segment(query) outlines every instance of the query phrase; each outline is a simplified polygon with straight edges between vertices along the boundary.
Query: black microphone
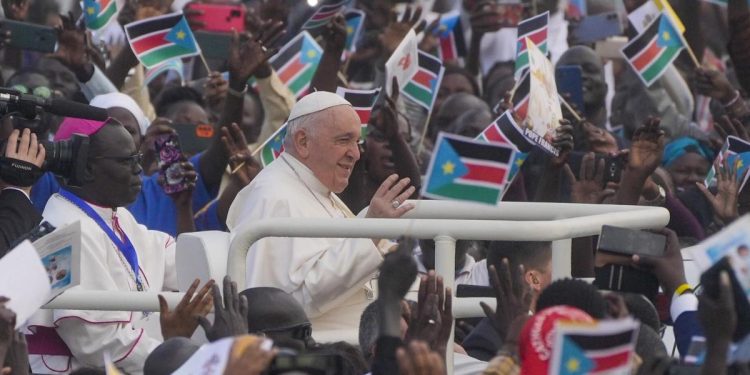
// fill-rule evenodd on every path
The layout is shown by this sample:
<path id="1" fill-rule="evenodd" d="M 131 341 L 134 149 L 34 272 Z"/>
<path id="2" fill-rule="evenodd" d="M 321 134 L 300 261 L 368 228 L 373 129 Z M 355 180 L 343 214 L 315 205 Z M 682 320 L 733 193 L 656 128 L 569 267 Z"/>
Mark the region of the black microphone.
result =
<path id="1" fill-rule="evenodd" d="M 101 108 L 63 99 L 46 99 L 45 103 L 42 107 L 49 113 L 61 116 L 104 121 L 109 117 L 106 109 Z"/>
<path id="2" fill-rule="evenodd" d="M 34 119 L 40 114 L 45 111 L 52 114 L 61 116 L 88 119 L 100 121 L 104 121 L 109 117 L 105 109 L 100 108 L 64 99 L 46 99 L 32 95 L 23 94 L 15 90 L 4 89 L 0 88 L 0 114 L 14 113 L 18 113 L 30 120 Z"/>

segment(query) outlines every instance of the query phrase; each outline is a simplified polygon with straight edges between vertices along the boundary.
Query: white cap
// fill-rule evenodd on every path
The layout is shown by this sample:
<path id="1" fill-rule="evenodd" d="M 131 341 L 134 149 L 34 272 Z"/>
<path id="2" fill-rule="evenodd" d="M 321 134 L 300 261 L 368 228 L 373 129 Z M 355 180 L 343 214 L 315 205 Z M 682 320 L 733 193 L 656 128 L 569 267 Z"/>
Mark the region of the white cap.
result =
<path id="1" fill-rule="evenodd" d="M 343 105 L 352 106 L 349 102 L 342 97 L 334 93 L 323 91 L 316 91 L 305 96 L 297 102 L 292 109 L 287 121 L 288 121 L 317 112 L 336 106 Z"/>
<path id="2" fill-rule="evenodd" d="M 101 94 L 96 96 L 90 101 L 90 105 L 96 107 L 107 109 L 114 107 L 119 107 L 125 109 L 133 115 L 138 123 L 142 136 L 145 136 L 147 129 L 150 124 L 150 122 L 138 104 L 128 95 L 118 92 L 111 92 L 113 93 Z"/>

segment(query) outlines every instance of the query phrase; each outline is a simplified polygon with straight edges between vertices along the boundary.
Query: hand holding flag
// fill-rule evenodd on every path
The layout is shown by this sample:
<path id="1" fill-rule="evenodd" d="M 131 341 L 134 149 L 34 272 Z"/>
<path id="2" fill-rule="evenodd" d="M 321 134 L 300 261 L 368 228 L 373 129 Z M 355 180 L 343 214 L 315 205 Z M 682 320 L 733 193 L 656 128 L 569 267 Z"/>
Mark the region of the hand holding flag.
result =
<path id="1" fill-rule="evenodd" d="M 235 30 L 233 33 L 227 61 L 230 81 L 230 88 L 234 85 L 240 87 L 232 87 L 238 91 L 243 91 L 246 84 L 250 77 L 255 73 L 257 69 L 272 57 L 279 49 L 269 48 L 285 34 L 284 26 L 281 21 L 271 21 L 262 28 L 260 32 L 253 36 L 247 33 L 239 34 Z"/>

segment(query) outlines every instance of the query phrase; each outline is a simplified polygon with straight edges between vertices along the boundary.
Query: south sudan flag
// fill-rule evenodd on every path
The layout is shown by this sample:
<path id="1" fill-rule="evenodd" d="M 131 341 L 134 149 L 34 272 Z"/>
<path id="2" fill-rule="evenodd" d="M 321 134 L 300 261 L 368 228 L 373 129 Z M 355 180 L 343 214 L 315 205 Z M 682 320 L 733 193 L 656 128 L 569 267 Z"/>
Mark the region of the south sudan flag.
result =
<path id="1" fill-rule="evenodd" d="M 422 191 L 422 195 L 436 199 L 451 199 L 466 200 L 495 205 L 501 200 L 515 152 L 512 146 L 498 143 L 489 143 L 468 138 L 440 132 L 428 169 L 426 179 Z"/>
<path id="2" fill-rule="evenodd" d="M 200 49 L 187 22 L 182 13 L 175 13 L 151 18 L 124 25 L 128 41 L 134 53 L 140 62 L 148 69 L 152 68 L 171 59 L 193 56 L 200 54 Z"/>
<path id="3" fill-rule="evenodd" d="M 511 146 L 517 151 L 511 164 L 511 169 L 507 178 L 508 182 L 512 182 L 529 153 L 534 148 L 535 144 L 526 137 L 523 130 L 518 126 L 513 117 L 511 111 L 505 111 L 502 115 L 485 128 L 476 139 L 492 143 L 497 143 Z"/>
<path id="4" fill-rule="evenodd" d="M 282 82 L 294 93 L 297 98 L 304 96 L 307 92 L 323 52 L 321 48 L 308 32 L 303 31 L 284 46 L 270 61 L 271 66 L 273 67 Z"/>
<path id="5" fill-rule="evenodd" d="M 524 71 L 528 69 L 529 64 L 529 60 L 526 43 L 526 38 L 530 39 L 546 56 L 548 49 L 547 43 L 548 35 L 549 11 L 524 20 L 519 23 L 517 27 L 517 48 L 515 66 L 515 77 L 518 78 L 522 75 Z"/>
<path id="6" fill-rule="evenodd" d="M 116 0 L 83 0 L 84 11 L 83 14 L 87 28 L 91 30 L 98 30 L 106 26 L 118 13 L 120 6 Z"/>
<path id="7" fill-rule="evenodd" d="M 623 48 L 622 53 L 646 86 L 650 86 L 654 82 L 663 74 L 685 46 L 683 38 L 669 17 L 662 13 L 659 17 L 653 20 L 646 29 Z"/>
<path id="8" fill-rule="evenodd" d="M 444 72 L 444 68 L 440 60 L 419 50 L 418 55 L 418 69 L 416 73 L 402 88 L 402 93 L 410 99 L 430 111 L 434 103 Z"/>

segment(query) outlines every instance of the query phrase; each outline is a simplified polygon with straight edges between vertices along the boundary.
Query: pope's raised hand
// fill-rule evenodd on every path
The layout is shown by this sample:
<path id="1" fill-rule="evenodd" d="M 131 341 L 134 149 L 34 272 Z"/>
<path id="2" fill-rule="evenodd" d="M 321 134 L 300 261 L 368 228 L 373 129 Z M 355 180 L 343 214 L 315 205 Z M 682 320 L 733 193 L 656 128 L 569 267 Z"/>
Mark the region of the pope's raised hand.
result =
<path id="1" fill-rule="evenodd" d="M 371 200 L 366 218 L 398 218 L 414 208 L 414 205 L 410 203 L 404 203 L 415 191 L 415 187 L 410 185 L 410 178 L 399 179 L 398 174 L 392 174 L 383 182 L 376 192 Z"/>

